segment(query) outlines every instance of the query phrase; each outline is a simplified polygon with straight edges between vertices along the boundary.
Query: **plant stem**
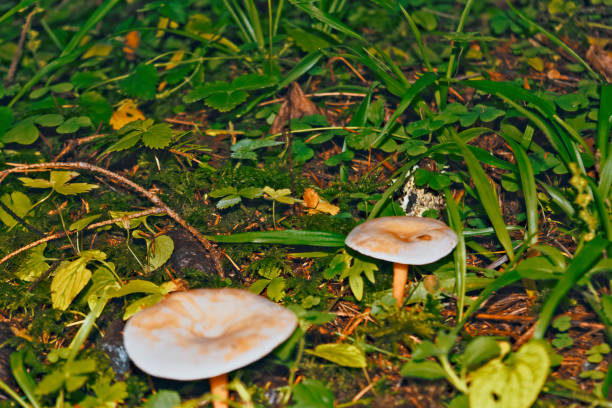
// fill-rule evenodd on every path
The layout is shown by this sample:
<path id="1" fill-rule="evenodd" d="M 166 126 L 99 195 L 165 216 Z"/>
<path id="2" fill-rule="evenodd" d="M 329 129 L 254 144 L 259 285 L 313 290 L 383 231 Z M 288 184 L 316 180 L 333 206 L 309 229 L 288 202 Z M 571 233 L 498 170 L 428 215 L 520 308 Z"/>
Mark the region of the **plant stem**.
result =
<path id="1" fill-rule="evenodd" d="M 11 397 L 20 405 L 24 408 L 33 408 L 28 404 L 10 387 L 5 382 L 0 379 L 0 389 L 7 393 L 7 394 Z"/>
<path id="2" fill-rule="evenodd" d="M 295 380 L 295 376 L 297 372 L 299 364 L 303 355 L 304 350 L 305 346 L 304 334 L 299 340 L 298 351 L 294 362 L 290 370 L 290 373 L 288 379 L 288 389 L 283 399 L 282 404 L 284 406 L 288 404 L 295 386 L 294 382 Z"/>
<path id="3" fill-rule="evenodd" d="M 446 376 L 448 380 L 456 389 L 465 394 L 467 394 L 468 390 L 467 386 L 464 381 L 463 381 L 458 377 L 453 368 L 450 364 L 446 355 L 441 355 L 443 356 L 439 356 L 439 360 L 445 372 Z"/>

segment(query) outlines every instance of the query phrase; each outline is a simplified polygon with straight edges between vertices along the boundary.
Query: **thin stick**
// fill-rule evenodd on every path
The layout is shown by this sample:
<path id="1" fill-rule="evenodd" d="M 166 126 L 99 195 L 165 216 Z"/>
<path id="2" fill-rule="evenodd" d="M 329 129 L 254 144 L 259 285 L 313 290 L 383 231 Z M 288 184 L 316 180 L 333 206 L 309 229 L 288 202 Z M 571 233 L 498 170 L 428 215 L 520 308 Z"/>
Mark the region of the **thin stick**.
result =
<path id="1" fill-rule="evenodd" d="M 71 231 L 64 232 L 64 231 L 48 235 L 23 247 L 22 247 L 0 259 L 0 265 L 15 256 L 21 253 L 44 243 L 70 235 L 75 234 L 77 230 L 69 230 Z M 155 207 L 150 209 L 127 215 L 122 217 L 91 224 L 84 229 L 87 230 L 91 230 L 100 227 L 116 223 L 122 223 L 122 221 L 154 214 L 160 214 L 165 212 L 164 208 Z"/>
<path id="2" fill-rule="evenodd" d="M 7 76 L 6 80 L 6 84 L 12 83 L 16 73 L 17 68 L 24 46 L 25 38 L 28 30 L 30 26 L 32 17 L 39 10 L 35 9 L 29 13 L 23 26 L 18 43 L 17 48 L 13 57 Z"/>
<path id="3" fill-rule="evenodd" d="M 0 172 L 0 184 L 8 174 L 32 171 L 44 171 L 48 169 L 75 169 L 88 171 L 102 174 L 116 183 L 121 184 L 132 189 L 148 199 L 156 206 L 162 208 L 170 217 L 193 235 L 210 253 L 216 270 L 220 277 L 224 277 L 222 265 L 218 253 L 211 243 L 200 233 L 195 228 L 188 224 L 182 217 L 166 204 L 155 194 L 148 191 L 139 185 L 126 178 L 108 170 L 88 163 L 82 162 L 66 163 L 68 162 L 53 162 L 49 163 L 45 163 L 25 165 L 5 170 Z"/>

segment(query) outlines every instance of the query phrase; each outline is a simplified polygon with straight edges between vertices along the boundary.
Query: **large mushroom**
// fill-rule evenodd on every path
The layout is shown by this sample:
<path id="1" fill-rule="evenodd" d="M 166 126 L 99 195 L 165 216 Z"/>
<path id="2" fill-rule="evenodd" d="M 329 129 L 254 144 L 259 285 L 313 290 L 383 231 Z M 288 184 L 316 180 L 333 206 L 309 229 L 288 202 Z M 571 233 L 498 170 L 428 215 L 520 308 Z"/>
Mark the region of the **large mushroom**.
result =
<path id="1" fill-rule="evenodd" d="M 176 380 L 195 380 L 209 378 L 214 399 L 213 408 L 224 408 L 228 407 L 227 373 L 256 361 L 270 352 L 292 334 L 298 322 L 294 313 L 267 299 L 244 290 L 227 289 L 199 289 L 172 293 L 155 305 L 141 311 L 130 318 L 124 329 L 124 345 L 129 356 L 140 369 L 153 376 Z"/>
<path id="2" fill-rule="evenodd" d="M 361 224 L 350 232 L 345 241 L 346 245 L 358 252 L 374 258 L 393 262 L 393 296 L 396 300 L 398 307 L 402 305 L 405 285 L 407 281 L 408 265 L 420 265 L 432 263 L 450 253 L 457 243 L 457 237 L 454 231 L 441 221 L 435 219 L 422 217 L 391 216 L 372 219 Z"/>

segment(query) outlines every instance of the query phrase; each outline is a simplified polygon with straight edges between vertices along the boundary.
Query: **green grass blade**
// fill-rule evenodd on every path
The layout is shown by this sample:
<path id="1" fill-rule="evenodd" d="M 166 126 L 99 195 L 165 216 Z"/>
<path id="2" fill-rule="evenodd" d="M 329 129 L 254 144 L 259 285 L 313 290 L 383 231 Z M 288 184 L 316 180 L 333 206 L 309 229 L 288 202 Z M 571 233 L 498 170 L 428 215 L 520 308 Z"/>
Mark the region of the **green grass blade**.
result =
<path id="1" fill-rule="evenodd" d="M 516 161 L 524 198 L 527 222 L 527 234 L 529 238 L 529 245 L 537 243 L 538 221 L 538 205 L 537 192 L 534 173 L 531 163 L 524 148 L 510 139 L 505 139 L 513 151 Z"/>
<path id="2" fill-rule="evenodd" d="M 509 0 L 507 0 L 507 3 L 513 12 L 517 15 L 531 28 L 535 28 L 543 34 L 552 42 L 563 49 L 569 54 L 585 68 L 593 78 L 601 81 L 602 79 L 601 75 L 597 74 L 586 61 L 585 61 L 574 51 L 556 36 L 545 29 L 536 23 L 531 20 L 513 6 Z"/>
<path id="3" fill-rule="evenodd" d="M 28 7 L 36 2 L 36 0 L 23 0 L 10 9 L 0 17 L 0 23 L 4 22 L 6 20 L 15 14 Z"/>
<path id="4" fill-rule="evenodd" d="M 455 266 L 456 278 L 457 312 L 457 320 L 462 321 L 465 302 L 466 290 L 466 277 L 467 271 L 465 238 L 463 234 L 463 222 L 460 215 L 458 206 L 454 199 L 450 190 L 446 187 L 445 194 L 447 206 L 446 205 L 450 226 L 457 235 L 458 241 L 453 253 Z"/>
<path id="5" fill-rule="evenodd" d="M 345 236 L 340 234 L 328 232 L 320 231 L 282 230 L 284 231 L 273 231 L 253 232 L 239 233 L 228 235 L 205 236 L 211 241 L 223 243 L 255 243 L 272 244 L 295 245 L 324 246 L 323 247 L 344 247 Z"/>
<path id="6" fill-rule="evenodd" d="M 364 48 L 363 51 L 352 49 L 360 63 L 372 70 L 385 85 L 388 91 L 397 96 L 400 97 L 406 93 L 408 89 L 408 87 L 404 85 L 402 81 L 397 79 L 389 73 L 393 71 L 393 70 L 381 60 L 374 56 L 370 50 Z"/>
<path id="7" fill-rule="evenodd" d="M 575 210 L 572 203 L 566 198 L 562 191 L 555 187 L 540 181 L 537 182 L 545 189 L 547 193 L 555 204 L 560 207 L 563 212 L 565 212 L 568 217 L 572 217 L 575 213 Z"/>
<path id="8" fill-rule="evenodd" d="M 407 91 L 403 96 L 399 105 L 396 109 L 372 144 L 372 147 L 377 147 L 384 139 L 386 137 L 392 126 L 396 124 L 396 121 L 404 112 L 418 95 L 427 87 L 434 83 L 436 79 L 435 73 L 426 73 L 418 79 Z"/>
<path id="9" fill-rule="evenodd" d="M 599 259 L 603 254 L 604 250 L 610 245 L 610 241 L 597 237 L 591 241 L 587 242 L 579 253 L 575 255 L 562 277 L 556 284 L 547 300 L 546 300 L 540 313 L 540 317 L 536 325 L 533 337 L 535 339 L 543 339 L 549 324 L 553 317 L 556 309 L 560 301 L 565 298 L 569 291 L 576 283 Z"/>
<path id="10" fill-rule="evenodd" d="M 612 84 L 603 84 L 601 89 L 600 104 L 598 113 L 597 132 L 597 139 L 596 144 L 600 157 L 600 162 L 607 161 L 612 155 L 610 151 L 611 140 L 610 139 L 610 134 L 612 123 Z"/>
<path id="11" fill-rule="evenodd" d="M 603 164 L 600 169 L 600 179 L 598 189 L 600 196 L 605 199 L 609 197 L 611 185 L 612 185 L 612 154 L 607 157 L 607 158 Z"/>
<path id="12" fill-rule="evenodd" d="M 307 55 L 290 70 L 284 77 L 283 81 L 281 81 L 277 87 L 277 90 L 281 90 L 283 89 L 296 80 L 311 69 L 315 64 L 319 62 L 323 55 L 320 51 L 316 51 Z"/>
<path id="13" fill-rule="evenodd" d="M 308 14 L 313 18 L 349 36 L 364 42 L 367 42 L 363 37 L 346 25 L 331 15 L 318 8 L 311 3 L 298 0 L 291 0 L 291 3 Z"/>
<path id="14" fill-rule="evenodd" d="M 608 240 L 612 241 L 612 226 L 609 212 L 608 212 L 606 204 L 603 199 L 599 194 L 596 186 L 592 179 L 587 178 L 594 200 L 595 205 L 599 216 L 600 221 L 602 225 Z"/>
<path id="15" fill-rule="evenodd" d="M 470 175 L 478 193 L 482 205 L 496 233 L 498 240 L 506 252 L 510 261 L 514 260 L 514 252 L 510 236 L 506 228 L 498 203 L 498 199 L 497 195 L 488 181 L 486 174 L 471 150 L 467 146 L 459 137 L 453 134 L 454 140 L 464 157 Z"/>

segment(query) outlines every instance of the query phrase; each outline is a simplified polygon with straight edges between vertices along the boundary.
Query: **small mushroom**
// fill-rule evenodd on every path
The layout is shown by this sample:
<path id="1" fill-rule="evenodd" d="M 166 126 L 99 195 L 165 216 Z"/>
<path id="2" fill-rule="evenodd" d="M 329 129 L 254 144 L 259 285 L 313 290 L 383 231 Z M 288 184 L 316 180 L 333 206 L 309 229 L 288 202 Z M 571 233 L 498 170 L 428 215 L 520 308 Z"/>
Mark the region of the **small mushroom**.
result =
<path id="1" fill-rule="evenodd" d="M 442 222 L 435 219 L 422 217 L 391 216 L 372 219 L 361 224 L 352 230 L 345 240 L 345 244 L 351 248 L 370 257 L 394 262 L 393 296 L 396 300 L 398 307 L 402 305 L 404 290 L 407 280 L 408 265 L 421 265 L 431 263 L 450 253 L 457 243 L 457 237 L 454 231 Z"/>
<path id="2" fill-rule="evenodd" d="M 153 376 L 176 380 L 193 380 L 209 378 L 214 399 L 213 404 L 214 408 L 226 408 L 228 395 L 227 384 L 227 373 L 256 361 L 270 352 L 292 334 L 298 322 L 294 313 L 267 299 L 244 290 L 227 288 L 223 289 L 198 289 L 172 293 L 155 305 L 139 312 L 130 318 L 124 329 L 124 345 L 129 356 L 140 369 Z"/>

